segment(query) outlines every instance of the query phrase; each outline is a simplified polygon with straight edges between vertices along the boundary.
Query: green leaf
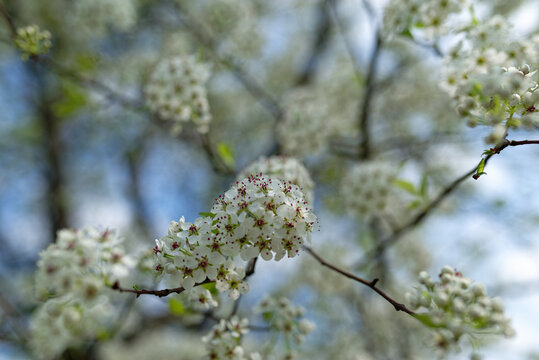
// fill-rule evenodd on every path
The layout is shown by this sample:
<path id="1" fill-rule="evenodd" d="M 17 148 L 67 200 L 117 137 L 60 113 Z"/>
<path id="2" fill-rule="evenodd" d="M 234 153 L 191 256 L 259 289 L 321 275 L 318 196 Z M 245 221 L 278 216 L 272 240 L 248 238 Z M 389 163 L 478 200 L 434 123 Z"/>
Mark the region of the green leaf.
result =
<path id="1" fill-rule="evenodd" d="M 235 167 L 235 158 L 233 150 L 226 144 L 223 142 L 219 142 L 217 145 L 217 152 L 223 161 L 227 166 L 232 168 Z"/>
<path id="2" fill-rule="evenodd" d="M 417 199 L 413 201 L 406 207 L 409 209 L 414 209 L 420 206 L 422 202 L 419 200 Z"/>
<path id="3" fill-rule="evenodd" d="M 180 316 L 184 315 L 186 311 L 185 305 L 179 300 L 175 298 L 170 298 L 169 303 L 169 308 L 171 313 L 175 315 Z"/>
<path id="4" fill-rule="evenodd" d="M 395 179 L 393 182 L 395 185 L 410 193 L 414 195 L 417 195 L 417 192 L 413 184 L 410 182 L 403 180 L 399 179 Z"/>
<path id="5" fill-rule="evenodd" d="M 62 85 L 62 89 L 63 97 L 52 105 L 52 108 L 55 115 L 60 118 L 68 116 L 74 113 L 86 104 L 86 96 L 84 92 L 77 86 L 73 84 L 65 81 Z"/>
<path id="6" fill-rule="evenodd" d="M 439 327 L 432 322 L 431 317 L 427 314 L 420 314 L 416 313 L 416 314 L 411 315 L 418 320 L 423 324 L 428 327 L 432 328 L 436 328 Z"/>
<path id="7" fill-rule="evenodd" d="M 406 29 L 402 31 L 401 35 L 406 36 L 404 37 L 408 37 L 413 40 L 414 38 L 412 33 L 411 33 L 409 28 L 406 28 Z"/>
<path id="8" fill-rule="evenodd" d="M 97 334 L 96 338 L 103 341 L 108 340 L 111 338 L 111 334 L 107 331 L 108 330 L 102 329 Z"/>
<path id="9" fill-rule="evenodd" d="M 199 215 L 205 217 L 209 217 L 213 218 L 217 215 L 215 213 L 207 212 L 199 212 Z"/>
<path id="10" fill-rule="evenodd" d="M 139 287 L 136 283 L 134 286 L 133 284 L 133 289 L 137 291 L 139 290 Z"/>
<path id="11" fill-rule="evenodd" d="M 419 192 L 422 197 L 426 197 L 427 196 L 428 182 L 428 177 L 426 173 L 424 173 L 422 177 L 421 183 Z"/>
<path id="12" fill-rule="evenodd" d="M 83 72 L 89 72 L 94 70 L 98 67 L 100 59 L 98 54 L 94 53 L 84 53 L 76 56 L 75 61 L 76 66 L 78 71 Z"/>
<path id="13" fill-rule="evenodd" d="M 477 180 L 480 176 L 485 175 L 486 175 L 486 171 L 485 173 L 484 170 L 486 162 L 484 158 L 483 157 L 478 165 L 476 173 L 473 176 L 473 178 Z"/>
<path id="14" fill-rule="evenodd" d="M 216 287 L 216 283 L 214 282 L 210 283 L 199 285 L 206 289 L 209 290 L 213 297 L 214 296 L 218 296 L 219 292 Z"/>

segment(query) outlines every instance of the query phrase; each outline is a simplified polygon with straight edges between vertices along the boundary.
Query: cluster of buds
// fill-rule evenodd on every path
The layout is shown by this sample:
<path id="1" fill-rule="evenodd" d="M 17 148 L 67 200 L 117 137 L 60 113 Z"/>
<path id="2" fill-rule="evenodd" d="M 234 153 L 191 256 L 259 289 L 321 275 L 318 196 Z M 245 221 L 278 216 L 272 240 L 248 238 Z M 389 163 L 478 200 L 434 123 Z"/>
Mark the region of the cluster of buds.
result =
<path id="1" fill-rule="evenodd" d="M 441 85 L 453 98 L 458 115 L 466 120 L 469 126 L 482 125 L 492 126 L 492 130 L 485 142 L 492 144 L 500 144 L 505 138 L 509 129 L 523 127 L 530 129 L 539 126 L 539 113 L 537 109 L 539 102 L 539 88 L 536 73 L 526 62 L 537 58 L 539 47 L 539 35 L 523 41 L 510 39 L 510 30 L 506 20 L 500 17 L 494 17 L 483 23 L 475 23 L 463 29 L 464 38 L 450 50 L 445 60 L 445 80 Z"/>
<path id="2" fill-rule="evenodd" d="M 271 297 L 265 297 L 257 306 L 255 311 L 262 314 L 263 318 L 270 326 L 274 330 L 282 334 L 288 342 L 291 340 L 298 345 L 303 342 L 306 335 L 312 332 L 315 328 L 315 324 L 308 320 L 303 318 L 305 314 L 305 310 L 303 307 L 295 305 L 288 299 L 283 297 L 278 299 Z"/>
<path id="3" fill-rule="evenodd" d="M 172 282 L 180 284 L 187 290 L 191 290 L 195 284 L 199 284 L 207 280 L 216 282 L 217 289 L 222 292 L 229 291 L 229 295 L 233 300 L 250 289 L 244 280 L 245 270 L 235 265 L 234 258 L 239 255 L 247 261 L 260 255 L 265 260 L 279 260 L 285 256 L 292 257 L 296 256 L 305 241 L 310 241 L 311 233 L 316 217 L 310 210 L 299 187 L 293 184 L 276 179 L 259 176 L 251 176 L 238 182 L 223 195 L 218 197 L 210 212 L 190 223 L 181 218 L 179 222 L 171 221 L 168 234 L 156 241 L 154 269 L 158 275 L 168 274 Z"/>
<path id="4" fill-rule="evenodd" d="M 50 32 L 46 30 L 42 30 L 36 25 L 31 25 L 17 29 L 17 34 L 14 41 L 17 46 L 22 52 L 22 59 L 25 60 L 33 56 L 37 56 L 47 54 L 52 45 Z"/>
<path id="5" fill-rule="evenodd" d="M 504 307 L 500 298 L 490 298 L 487 294 L 485 288 L 482 284 L 474 282 L 449 266 L 445 266 L 441 270 L 438 281 L 433 280 L 428 273 L 423 270 L 419 275 L 419 281 L 421 285 L 416 288 L 414 292 L 407 293 L 407 299 L 412 309 L 425 309 L 414 316 L 426 325 L 436 330 L 436 343 L 440 348 L 447 349 L 454 345 L 465 335 L 472 336 L 485 333 L 502 335 L 508 337 L 514 336 L 514 331 L 510 324 L 510 320 L 504 316 Z"/>
<path id="6" fill-rule="evenodd" d="M 537 71 L 531 71 L 529 65 L 525 64 L 518 69 L 514 67 L 504 68 L 499 68 L 495 71 L 483 74 L 477 74 L 469 77 L 467 82 L 463 84 L 464 88 L 458 92 L 467 95 L 457 97 L 457 111 L 459 115 L 467 119 L 469 125 L 488 125 L 493 127 L 493 131 L 486 140 L 488 144 L 498 144 L 506 137 L 508 129 L 521 127 L 534 128 L 539 124 L 539 109 L 535 108 L 539 105 L 539 86 L 535 77 Z"/>
<path id="7" fill-rule="evenodd" d="M 185 56 L 165 59 L 158 63 L 146 86 L 146 102 L 151 111 L 162 119 L 174 122 L 173 132 L 179 133 L 185 123 L 192 122 L 200 133 L 208 133 L 211 119 L 207 91 L 205 85 L 210 75 L 209 66 L 200 62 L 193 56 Z"/>
<path id="8" fill-rule="evenodd" d="M 442 35 L 448 32 L 447 22 L 449 17 L 454 14 L 463 12 L 461 11 L 467 8 L 468 0 L 436 0 L 432 1 L 412 0 L 392 0 L 386 7 L 384 13 L 384 31 L 387 35 L 400 34 L 410 34 L 410 30 L 414 28 L 422 30 L 427 38 L 431 38 L 435 36 Z"/>
<path id="9" fill-rule="evenodd" d="M 397 174 L 396 166 L 392 165 L 391 163 L 379 161 L 371 161 L 357 164 L 350 168 L 344 177 L 341 184 L 341 194 L 345 209 L 352 214 L 364 219 L 369 219 L 373 217 L 383 216 L 388 211 L 390 199 L 394 199 L 396 188 L 394 184 Z"/>

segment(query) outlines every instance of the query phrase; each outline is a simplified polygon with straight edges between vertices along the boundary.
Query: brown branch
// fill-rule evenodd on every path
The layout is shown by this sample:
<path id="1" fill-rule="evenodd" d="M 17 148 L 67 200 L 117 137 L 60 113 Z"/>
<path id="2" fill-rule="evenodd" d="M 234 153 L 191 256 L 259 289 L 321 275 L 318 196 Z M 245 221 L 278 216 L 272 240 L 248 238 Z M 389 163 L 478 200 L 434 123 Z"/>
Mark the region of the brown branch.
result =
<path id="1" fill-rule="evenodd" d="M 157 290 L 139 289 L 129 289 L 120 287 L 118 280 L 110 287 L 114 290 L 121 292 L 131 293 L 136 294 L 137 299 L 141 295 L 153 295 L 159 297 L 165 297 L 171 294 L 175 293 L 179 294 L 186 290 L 182 286 L 175 288 Z M 195 284 L 196 287 L 200 285 L 215 282 L 207 279 L 199 283 Z"/>
<path id="2" fill-rule="evenodd" d="M 370 123 L 371 104 L 375 91 L 375 77 L 382 44 L 382 37 L 379 29 L 377 31 L 375 37 L 375 44 L 369 63 L 366 82 L 363 99 L 360 106 L 359 117 L 359 127 L 361 139 L 360 146 L 360 153 L 361 159 L 369 159 L 371 152 L 369 121 Z"/>
<path id="3" fill-rule="evenodd" d="M 312 256 L 322 265 L 327 267 L 332 270 L 342 275 L 360 283 L 370 288 L 381 296 L 387 301 L 394 307 L 396 311 L 402 311 L 410 315 L 416 315 L 413 311 L 409 309 L 403 304 L 398 302 L 392 298 L 386 293 L 376 286 L 379 280 L 377 278 L 371 281 L 365 279 L 357 276 L 338 267 L 334 265 L 329 263 L 321 257 L 313 250 L 304 244 L 303 248 Z"/>
<path id="4" fill-rule="evenodd" d="M 448 196 L 465 180 L 473 176 L 477 179 L 474 175 L 477 172 L 479 165 L 475 166 L 475 167 L 459 177 L 452 182 L 443 190 L 419 213 L 407 223 L 401 227 L 394 230 L 391 235 L 381 241 L 377 246 L 366 255 L 364 260 L 360 262 L 361 266 L 373 259 L 379 258 L 386 248 L 392 245 L 400 239 L 405 234 L 419 224 Z M 518 141 L 514 140 L 506 140 L 499 145 L 491 149 L 491 153 L 485 156 L 485 167 L 493 155 L 498 154 L 506 148 L 510 146 L 517 146 L 533 144 L 539 144 L 539 140 L 522 140 Z"/>
<path id="5" fill-rule="evenodd" d="M 319 0 L 317 15 L 318 17 L 315 34 L 312 38 L 310 54 L 307 58 L 299 74 L 294 82 L 294 86 L 304 86 L 312 83 L 314 75 L 314 71 L 323 52 L 326 50 L 329 43 L 332 26 L 330 15 L 326 10 L 326 6 L 330 6 L 330 1 L 337 1 L 335 0 Z"/>
<path id="6" fill-rule="evenodd" d="M 0 4 L 0 13 L 4 19 L 8 27 L 10 34 L 11 38 L 15 38 L 17 35 L 17 28 L 11 17 L 8 13 L 6 9 L 4 8 L 3 4 Z"/>

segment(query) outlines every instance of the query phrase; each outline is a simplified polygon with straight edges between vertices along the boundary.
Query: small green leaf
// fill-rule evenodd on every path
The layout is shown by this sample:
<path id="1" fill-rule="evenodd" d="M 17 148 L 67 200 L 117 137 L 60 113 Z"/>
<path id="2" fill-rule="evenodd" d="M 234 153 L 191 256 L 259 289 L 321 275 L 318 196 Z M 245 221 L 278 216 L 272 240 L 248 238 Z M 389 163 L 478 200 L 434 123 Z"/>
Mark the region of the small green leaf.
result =
<path id="1" fill-rule="evenodd" d="M 480 176 L 485 175 L 486 175 L 486 171 L 485 173 L 484 170 L 486 162 L 484 158 L 483 157 L 478 165 L 476 173 L 473 176 L 473 177 L 476 181 Z"/>
<path id="2" fill-rule="evenodd" d="M 81 108 L 86 104 L 86 94 L 77 86 L 73 84 L 66 81 L 62 83 L 62 98 L 53 104 L 52 107 L 54 114 L 58 117 L 65 117 L 70 115 L 74 113 Z"/>
<path id="3" fill-rule="evenodd" d="M 183 303 L 179 300 L 175 298 L 170 298 L 169 303 L 169 308 L 171 313 L 178 316 L 185 314 L 186 310 L 186 309 Z"/>
<path id="4" fill-rule="evenodd" d="M 223 161 L 226 165 L 233 168 L 235 165 L 235 158 L 233 150 L 226 144 L 223 142 L 221 142 L 217 144 L 217 152 Z"/>
<path id="5" fill-rule="evenodd" d="M 99 340 L 103 340 L 103 341 L 107 340 L 111 338 L 111 334 L 108 331 L 103 329 L 98 332 L 96 338 Z"/>
<path id="6" fill-rule="evenodd" d="M 417 199 L 413 201 L 406 207 L 409 209 L 414 209 L 420 206 L 421 205 L 421 201 Z"/>
<path id="7" fill-rule="evenodd" d="M 427 314 L 420 314 L 416 313 L 416 314 L 411 315 L 418 320 L 423 324 L 428 327 L 434 328 L 439 327 L 432 322 L 431 317 Z"/>
<path id="8" fill-rule="evenodd" d="M 214 282 L 210 283 L 199 285 L 206 289 L 209 290 L 212 295 L 213 296 L 217 296 L 219 292 L 216 287 L 216 283 Z"/>
<path id="9" fill-rule="evenodd" d="M 409 28 L 406 28 L 406 29 L 402 31 L 401 35 L 406 36 L 404 37 L 408 37 L 413 40 L 414 39 L 413 35 L 410 31 Z"/>
<path id="10" fill-rule="evenodd" d="M 207 212 L 199 212 L 199 215 L 205 217 L 209 217 L 213 218 L 217 215 L 215 213 Z"/>
<path id="11" fill-rule="evenodd" d="M 410 182 L 403 180 L 399 179 L 395 179 L 393 182 L 395 185 L 410 193 L 414 195 L 417 195 L 417 192 L 413 184 Z"/>
<path id="12" fill-rule="evenodd" d="M 424 173 L 422 177 L 421 183 L 419 192 L 422 197 L 426 197 L 427 196 L 428 182 L 428 177 L 426 173 Z"/>
<path id="13" fill-rule="evenodd" d="M 133 284 L 133 289 L 137 291 L 139 290 L 139 287 L 136 283 L 134 286 Z"/>

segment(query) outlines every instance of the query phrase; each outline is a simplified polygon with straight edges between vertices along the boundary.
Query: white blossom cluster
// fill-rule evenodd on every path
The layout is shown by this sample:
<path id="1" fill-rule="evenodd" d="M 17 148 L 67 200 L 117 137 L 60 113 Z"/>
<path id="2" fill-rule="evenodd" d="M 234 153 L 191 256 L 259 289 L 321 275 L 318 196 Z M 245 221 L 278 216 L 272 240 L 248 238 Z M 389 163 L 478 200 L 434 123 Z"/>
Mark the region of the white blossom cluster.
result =
<path id="1" fill-rule="evenodd" d="M 327 148 L 332 137 L 340 135 L 349 135 L 355 132 L 352 123 L 353 114 L 348 114 L 348 106 L 337 103 L 341 95 L 333 89 L 319 89 L 312 87 L 304 87 L 291 90 L 284 99 L 284 116 L 278 127 L 278 134 L 285 154 L 301 158 L 311 155 L 317 155 Z"/>
<path id="2" fill-rule="evenodd" d="M 36 355 L 43 358 L 54 358 L 66 348 L 95 338 L 98 334 L 106 331 L 117 310 L 111 302 L 112 291 L 109 286 L 114 282 L 127 276 L 129 270 L 134 264 L 133 259 L 125 254 L 121 239 L 109 231 L 102 232 L 89 227 L 81 230 L 62 230 L 58 232 L 57 241 L 41 252 L 36 275 L 36 289 L 38 297 L 45 301 L 36 311 L 31 322 L 31 342 Z"/>
<path id="3" fill-rule="evenodd" d="M 225 194 L 218 197 L 210 212 L 190 223 L 186 222 L 183 217 L 177 222 L 171 222 L 168 234 L 155 242 L 155 271 L 160 275 L 166 274 L 170 276 L 169 280 L 184 287 L 188 291 L 198 284 L 207 280 L 216 282 L 216 288 L 221 292 L 229 291 L 229 296 L 234 300 L 249 290 L 248 284 L 244 281 L 245 270 L 235 265 L 234 258 L 239 255 L 246 261 L 259 255 L 265 260 L 279 260 L 285 256 L 292 257 L 296 256 L 305 241 L 310 241 L 312 228 L 317 217 L 308 208 L 303 194 L 298 186 L 273 178 L 267 178 L 259 175 L 249 177 L 237 182 Z M 193 297 L 202 304 L 213 307 L 210 292 L 201 292 Z"/>
<path id="4" fill-rule="evenodd" d="M 445 61 L 445 79 L 441 86 L 454 98 L 458 114 L 467 120 L 469 126 L 484 125 L 493 126 L 492 132 L 486 139 L 487 143 L 497 144 L 506 137 L 508 129 L 521 127 L 532 128 L 539 125 L 539 90 L 536 68 L 539 64 L 537 58 L 539 51 L 539 36 L 522 41 L 510 40 L 509 35 L 510 30 L 506 20 L 500 17 L 493 17 L 487 21 L 464 29 L 465 39 L 452 48 Z"/>
<path id="5" fill-rule="evenodd" d="M 449 16 L 457 13 L 461 13 L 463 9 L 467 9 L 468 0 L 431 0 L 427 1 L 419 0 L 393 0 L 388 3 L 384 10 L 384 32 L 389 35 L 394 34 L 404 34 L 409 33 L 412 28 L 419 28 L 424 31 L 424 35 L 428 38 L 447 33 L 446 23 Z"/>
<path id="6" fill-rule="evenodd" d="M 202 340 L 206 345 L 206 349 L 208 352 L 205 358 L 219 360 L 217 359 L 252 360 L 256 360 L 261 359 L 260 354 L 256 353 L 246 354 L 241 344 L 242 337 L 249 332 L 248 324 L 249 325 L 247 318 L 241 319 L 234 315 L 230 320 L 221 319 L 219 323 L 214 326 L 209 334 L 203 337 Z"/>
<path id="7" fill-rule="evenodd" d="M 105 33 L 108 26 L 112 26 L 118 30 L 127 31 L 135 25 L 137 18 L 137 7 L 136 0 L 78 0 L 71 3 L 69 8 L 72 10 L 73 19 L 68 19 L 78 26 L 83 26 L 86 31 L 95 34 Z"/>
<path id="8" fill-rule="evenodd" d="M 396 194 L 394 184 L 397 174 L 397 170 L 396 166 L 388 162 L 382 161 L 369 161 L 358 163 L 350 168 L 343 178 L 340 186 L 344 208 L 350 213 L 361 218 L 367 219 L 374 217 L 382 216 L 388 212 L 390 204 Z"/>
<path id="9" fill-rule="evenodd" d="M 17 34 L 14 41 L 17 46 L 22 52 L 22 59 L 27 60 L 31 56 L 35 56 L 48 53 L 48 52 L 52 45 L 50 32 L 46 30 L 42 30 L 36 25 L 29 25 L 31 26 L 22 27 L 17 29 Z"/>
<path id="10" fill-rule="evenodd" d="M 294 304 L 289 299 L 282 297 L 277 299 L 273 297 L 267 296 L 255 307 L 255 312 L 260 313 L 273 330 L 275 330 L 283 335 L 287 341 L 291 340 L 298 345 L 302 343 L 306 335 L 312 332 L 315 328 L 315 323 L 303 318 L 305 314 L 305 308 Z"/>
<path id="11" fill-rule="evenodd" d="M 472 336 L 486 333 L 503 335 L 507 337 L 513 336 L 515 332 L 510 325 L 510 319 L 505 317 L 503 304 L 500 298 L 490 298 L 487 294 L 485 288 L 482 284 L 474 282 L 449 266 L 445 266 L 441 270 L 438 281 L 433 280 L 428 273 L 423 270 L 419 275 L 419 281 L 421 285 L 412 292 L 406 294 L 410 307 L 414 310 L 424 308 L 425 312 L 417 313 L 416 317 L 425 324 L 436 330 L 436 344 L 441 348 L 446 349 L 454 345 L 465 335 Z"/>
<path id="12" fill-rule="evenodd" d="M 161 60 L 155 68 L 146 86 L 146 103 L 150 110 L 162 119 L 174 122 L 173 132 L 179 133 L 185 123 L 192 122 L 200 133 L 208 133 L 211 116 L 207 94 L 206 83 L 210 75 L 209 65 L 200 62 L 193 56 L 179 56 Z"/>
<path id="13" fill-rule="evenodd" d="M 311 205 L 313 201 L 313 197 L 314 183 L 308 171 L 300 161 L 292 157 L 278 156 L 273 156 L 268 158 L 262 157 L 253 162 L 240 172 L 236 180 L 240 180 L 249 176 L 262 174 L 269 177 L 274 177 L 278 179 L 292 183 L 300 187 L 305 196 L 306 201 Z"/>

